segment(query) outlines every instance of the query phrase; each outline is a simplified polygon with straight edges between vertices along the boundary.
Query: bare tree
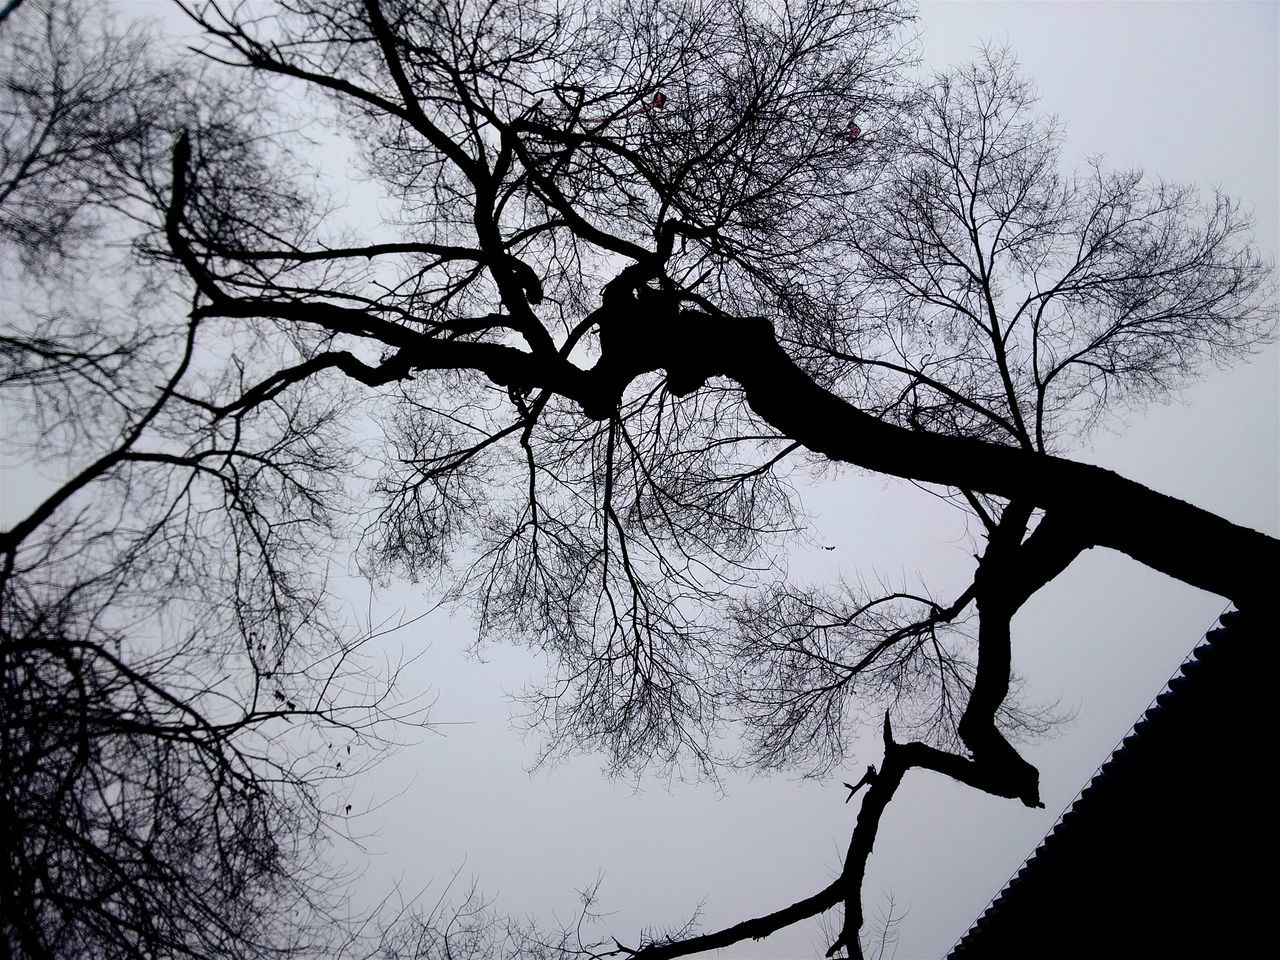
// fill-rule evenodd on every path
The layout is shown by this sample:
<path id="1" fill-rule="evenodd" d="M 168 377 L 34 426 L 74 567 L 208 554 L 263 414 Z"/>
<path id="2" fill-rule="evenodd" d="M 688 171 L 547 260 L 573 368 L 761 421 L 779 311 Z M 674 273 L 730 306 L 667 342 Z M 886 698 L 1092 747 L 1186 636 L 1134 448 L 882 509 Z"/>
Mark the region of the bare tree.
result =
<path id="1" fill-rule="evenodd" d="M 269 621 L 268 657 L 290 647 L 323 598 L 308 562 L 358 461 L 377 465 L 359 538 L 362 563 L 372 577 L 453 574 L 452 589 L 475 604 L 483 636 L 506 637 L 548 653 L 553 675 L 528 691 L 529 721 L 547 732 L 548 751 L 600 750 L 613 770 L 678 769 L 715 776 L 724 722 L 742 725 L 753 765 L 832 770 L 859 713 L 882 723 L 885 756 L 868 782 L 841 876 L 792 906 L 717 931 L 650 933 L 600 954 L 669 958 L 732 945 L 844 904 L 844 919 L 827 953 L 860 953 L 861 883 L 883 811 L 910 769 L 931 770 L 995 795 L 1039 805 L 1038 774 L 1012 742 L 1042 731 L 1053 715 L 1011 699 L 1011 617 L 1083 550 L 1102 545 L 1253 611 L 1264 600 L 1280 551 L 1277 541 L 1059 452 L 1116 402 L 1155 398 L 1205 365 L 1243 355 L 1275 329 L 1268 266 L 1248 245 L 1247 221 L 1232 202 L 1094 166 L 1070 178 L 1061 172 L 1056 135 L 1008 58 L 997 55 L 914 91 L 905 82 L 911 10 L 891 0 L 844 3 L 444 3 L 332 0 L 262 8 L 206 2 L 185 8 L 206 35 L 205 57 L 263 90 L 273 81 L 312 93 L 317 111 L 359 146 L 364 173 L 383 189 L 389 216 L 371 237 L 339 226 L 282 131 L 271 139 L 209 134 L 208 122 L 174 134 L 166 177 L 141 205 L 148 269 L 191 284 L 182 361 L 144 431 L 89 467 L 95 484 L 144 462 L 214 485 L 209 516 L 232 530 L 222 540 L 146 535 L 141 555 L 204 574 L 224 556 L 246 557 L 244 586 L 271 588 L 232 631 L 262 676 L 251 633 Z M 987 533 L 970 586 L 957 597 L 786 584 L 775 560 L 800 525 L 792 476 L 834 461 L 942 487 Z M 86 484 L 59 493 L 0 539 L 12 571 L 60 566 L 37 557 L 33 531 L 72 513 Z M 359 395 L 370 399 L 386 443 L 354 442 L 349 418 Z"/>
<path id="2" fill-rule="evenodd" d="M 394 701 L 364 651 L 383 629 L 350 630 L 326 605 L 324 579 L 308 558 L 333 535 L 344 452 L 333 428 L 339 398 L 299 397 L 192 425 L 185 392 L 220 374 L 201 354 L 219 347 L 184 311 L 183 281 L 172 270 L 145 266 L 145 250 L 163 239 L 163 223 L 152 219 L 176 129 L 198 129 L 211 173 L 222 156 L 231 158 L 218 174 L 253 192 L 252 136 L 224 108 L 253 102 L 226 85 L 161 63 L 137 28 L 120 29 L 86 4 L 33 2 L 6 9 L 2 30 L 5 100 L 0 226 L 10 302 L 0 343 L 0 401 L 4 403 L 6 455 L 34 457 L 45 469 L 29 508 L 0 537 L 0 794 L 4 802 L 0 894 L 5 956 L 248 957 L 312 954 L 335 935 L 326 920 L 341 878 L 325 858 L 327 834 L 347 818 L 343 785 L 373 761 L 388 719 L 421 720 L 411 705 Z M 193 89 L 216 94 L 210 106 L 192 99 Z"/>
<path id="3" fill-rule="evenodd" d="M 368 960 L 472 960 L 531 958 L 535 960 L 597 960 L 618 954 L 617 942 L 592 940 L 591 931 L 602 919 L 597 911 L 599 881 L 580 891 L 573 921 L 545 930 L 534 920 L 501 916 L 483 895 L 474 879 L 462 893 L 455 893 L 459 870 L 425 910 L 420 904 L 429 900 L 425 891 L 393 914 L 377 919 L 376 946 L 366 955 Z"/>
<path id="4" fill-rule="evenodd" d="M 136 172 L 154 155 L 155 139 L 170 125 L 157 122 L 170 112 L 168 98 L 181 79 L 175 71 L 161 68 L 146 52 L 148 37 L 140 29 L 120 30 L 110 25 L 103 11 L 93 12 L 90 5 L 35 4 L 18 15 L 17 5 L 7 11 L 1 39 L 5 55 L 4 100 L 0 110 L 0 235 L 9 251 L 17 251 L 29 269 L 57 263 L 69 247 L 92 236 L 102 208 L 122 205 L 134 190 Z"/>

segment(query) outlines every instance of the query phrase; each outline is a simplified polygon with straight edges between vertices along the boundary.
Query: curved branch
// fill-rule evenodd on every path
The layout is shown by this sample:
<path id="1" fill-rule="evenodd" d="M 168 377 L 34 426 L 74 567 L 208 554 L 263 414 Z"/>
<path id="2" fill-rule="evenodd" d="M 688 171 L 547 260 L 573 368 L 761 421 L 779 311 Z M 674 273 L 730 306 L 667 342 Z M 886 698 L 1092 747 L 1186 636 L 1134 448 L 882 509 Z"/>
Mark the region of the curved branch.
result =
<path id="1" fill-rule="evenodd" d="M 1081 547 L 1102 546 L 1113 548 L 1158 571 L 1232 600 L 1241 608 L 1265 601 L 1272 590 L 1272 571 L 1280 568 L 1280 542 L 1180 500 L 1157 492 L 1101 467 L 971 438 L 914 431 L 878 420 L 815 382 L 782 349 L 766 319 L 716 317 L 685 311 L 666 329 L 647 315 L 626 325 L 626 335 L 612 334 L 614 357 L 609 353 L 610 340 L 601 333 L 606 352 L 596 370 L 618 362 L 615 357 L 626 351 L 631 368 L 680 370 L 696 384 L 714 376 L 727 376 L 740 384 L 753 411 L 781 433 L 832 459 L 904 478 L 962 488 L 1011 499 L 1022 499 L 1055 515 L 1057 522 L 1070 529 Z"/>

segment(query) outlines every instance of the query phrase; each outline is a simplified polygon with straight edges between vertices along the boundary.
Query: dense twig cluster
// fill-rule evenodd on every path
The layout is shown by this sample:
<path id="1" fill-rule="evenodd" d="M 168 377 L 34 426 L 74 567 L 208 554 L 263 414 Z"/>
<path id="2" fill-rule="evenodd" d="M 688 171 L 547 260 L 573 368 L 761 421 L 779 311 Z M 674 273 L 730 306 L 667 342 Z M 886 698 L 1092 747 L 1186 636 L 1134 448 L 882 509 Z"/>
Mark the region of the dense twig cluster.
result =
<path id="1" fill-rule="evenodd" d="M 7 299 L 0 362 L 6 453 L 41 461 L 46 475 L 5 502 L 12 522 L 0 535 L 0 792 L 5 806 L 0 891 L 5 953 L 24 956 L 265 956 L 306 954 L 333 938 L 323 919 L 339 876 L 323 859 L 327 831 L 341 818 L 343 783 L 371 761 L 390 719 L 421 720 L 412 705 L 396 702 L 366 649 L 382 629 L 348 630 L 329 610 L 324 570 L 313 561 L 339 531 L 349 457 L 341 431 L 342 397 L 313 391 L 241 401 L 249 366 L 230 348 L 232 341 L 188 316 L 187 284 L 157 258 L 173 140 L 184 126 L 200 128 L 206 144 L 197 161 L 216 185 L 191 204 L 190 217 L 246 236 L 228 199 L 252 197 L 260 213 L 281 199 L 264 185 L 260 153 L 229 105 L 252 108 L 252 98 L 200 101 L 220 88 L 211 78 L 159 63 L 139 30 L 120 28 L 82 4 L 32 2 L 6 12 L 2 30 L 5 93 L 0 217 Z"/>
<path id="2" fill-rule="evenodd" d="M 1156 397 L 1204 366 L 1243 355 L 1274 329 L 1268 274 L 1235 202 L 1101 167 L 1061 174 L 1058 135 L 1006 54 L 908 88 L 908 10 L 892 0 L 784 4 L 337 0 L 258 9 L 209 1 L 186 7 L 224 84 L 290 85 L 357 145 L 361 172 L 384 193 L 385 217 L 373 237 L 338 228 L 281 134 L 268 140 L 202 106 L 168 116 L 165 157 L 145 150 L 129 205 L 147 275 L 186 285 L 187 316 L 163 330 L 42 323 L 4 343 L 8 379 L 34 406 L 90 389 L 119 401 L 118 438 L 84 413 L 72 417 L 102 450 L 3 537 L 7 612 L 48 572 L 105 564 L 110 625 L 144 596 L 149 615 L 193 625 L 182 653 L 240 665 L 234 696 L 215 683 L 177 695 L 177 716 L 206 697 L 248 708 L 207 722 L 235 734 L 302 713 L 342 724 L 321 664 L 351 648 L 327 623 L 313 556 L 336 536 L 349 493 L 365 505 L 358 557 L 371 577 L 450 575 L 453 594 L 474 604 L 483 636 L 505 636 L 546 653 L 552 674 L 526 694 L 530 721 L 547 734 L 548 751 L 601 750 L 614 772 L 660 767 L 712 775 L 724 761 L 831 772 L 859 719 L 883 722 L 885 756 L 865 790 L 842 875 L 813 897 L 711 934 L 685 928 L 596 954 L 677 957 L 761 936 L 844 903 L 844 921 L 828 953 L 860 952 L 861 882 L 883 810 L 910 769 L 929 769 L 1001 797 L 1039 804 L 1038 776 L 1010 739 L 1045 732 L 1053 713 L 1013 699 L 1011 617 L 1084 549 L 1102 545 L 1245 606 L 1261 600 L 1277 542 L 1103 470 L 1052 455 L 1116 403 Z M 803 522 L 792 481 L 796 470 L 836 461 L 939 486 L 985 530 L 970 586 L 948 601 L 919 590 L 808 587 L 785 582 L 780 550 Z M 462 954 L 506 950 L 484 905 L 471 896 L 455 915 L 432 914 L 394 955 L 430 953 L 452 936 Z M 129 506 L 99 527 L 85 512 L 95 490 Z M 82 667 L 14 673 L 71 691 Z M 744 733 L 745 755 L 725 758 L 717 737 L 729 722 Z M 352 431 L 359 397 L 369 398 L 378 441 Z M 315 771 L 285 765 L 301 797 Z M 864 135 L 837 136 L 855 106 Z M 116 193 L 84 189 L 85 203 L 116 204 Z M 368 463 L 377 467 L 367 489 L 347 489 Z M 538 949 L 597 951 L 565 939 Z M 25 620 L 5 640 L 37 635 Z M 254 755 L 251 778 L 275 761 Z"/>

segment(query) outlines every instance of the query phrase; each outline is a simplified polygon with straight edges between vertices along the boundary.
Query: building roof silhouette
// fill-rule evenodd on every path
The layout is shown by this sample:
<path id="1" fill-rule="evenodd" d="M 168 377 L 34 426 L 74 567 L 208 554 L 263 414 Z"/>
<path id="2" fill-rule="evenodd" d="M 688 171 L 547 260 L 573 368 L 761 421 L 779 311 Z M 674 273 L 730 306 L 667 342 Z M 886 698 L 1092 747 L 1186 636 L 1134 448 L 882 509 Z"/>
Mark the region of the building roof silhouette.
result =
<path id="1" fill-rule="evenodd" d="M 999 957 L 1237 956 L 1257 951 L 1269 932 L 1263 929 L 1262 891 L 1273 856 L 1274 818 L 1263 810 L 1265 753 L 1260 742 L 1272 672 L 1262 644 L 1275 634 L 1253 610 L 1223 614 L 1220 628 L 1212 629 L 1026 862 L 949 952 L 948 960 Z"/>

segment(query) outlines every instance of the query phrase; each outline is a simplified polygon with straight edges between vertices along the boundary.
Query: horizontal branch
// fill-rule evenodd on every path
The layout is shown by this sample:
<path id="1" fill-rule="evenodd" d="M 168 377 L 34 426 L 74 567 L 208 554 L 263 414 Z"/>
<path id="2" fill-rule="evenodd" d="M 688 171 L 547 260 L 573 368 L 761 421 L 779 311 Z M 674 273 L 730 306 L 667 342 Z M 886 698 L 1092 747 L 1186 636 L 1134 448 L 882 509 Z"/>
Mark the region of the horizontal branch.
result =
<path id="1" fill-rule="evenodd" d="M 302 263 L 377 257 L 402 254 L 415 254 L 430 255 L 442 260 L 457 260 L 482 261 L 486 258 L 482 251 L 473 248 L 414 241 L 371 244 L 361 246 L 325 248 L 310 250 L 297 249 L 285 250 L 236 250 L 210 243 L 206 244 L 211 251 L 219 256 L 241 262 L 282 261 Z"/>
<path id="2" fill-rule="evenodd" d="M 832 459 L 902 478 L 960 488 L 1029 503 L 1056 516 L 1057 522 L 1070 528 L 1081 546 L 1107 546 L 1176 579 L 1228 598 L 1241 607 L 1264 601 L 1272 591 L 1274 571 L 1280 568 L 1280 542 L 1100 467 L 968 437 L 915 431 L 881 421 L 816 383 L 792 361 L 775 339 L 771 325 L 765 319 L 714 316 L 681 310 L 676 321 L 663 325 L 645 311 L 600 338 L 607 351 L 597 366 L 605 382 L 628 369 L 664 369 L 690 391 L 713 376 L 725 376 L 741 384 L 751 409 L 777 431 Z"/>
<path id="3" fill-rule="evenodd" d="M 747 939 L 762 939 L 788 926 L 823 912 L 839 904 L 842 898 L 842 881 L 837 880 L 819 892 L 775 912 L 738 923 L 718 931 L 681 940 L 656 943 L 645 946 L 632 953 L 638 960 L 665 960 L 728 947 Z"/>
<path id="4" fill-rule="evenodd" d="M 413 369 L 474 369 L 498 385 L 525 390 L 546 389 L 577 402 L 589 418 L 611 417 L 630 383 L 647 373 L 664 372 L 671 392 L 687 394 L 719 375 L 739 383 L 752 410 L 779 433 L 828 458 L 889 475 L 1022 501 L 1055 516 L 1055 525 L 1072 530 L 1072 549 L 1107 546 L 1173 578 L 1230 599 L 1240 608 L 1266 600 L 1280 562 L 1280 542 L 1100 467 L 969 437 L 912 430 L 879 420 L 815 382 L 782 350 L 768 321 L 676 309 L 673 298 L 642 286 L 627 295 L 614 295 L 597 313 L 602 353 L 595 366 L 585 371 L 561 356 L 537 355 L 505 345 L 437 339 L 355 309 L 290 300 L 224 299 L 200 309 L 200 315 L 269 316 L 379 340 L 404 350 L 405 376 Z"/>

